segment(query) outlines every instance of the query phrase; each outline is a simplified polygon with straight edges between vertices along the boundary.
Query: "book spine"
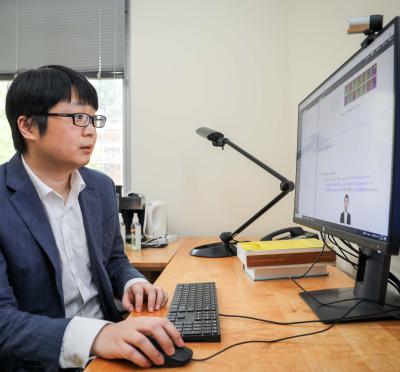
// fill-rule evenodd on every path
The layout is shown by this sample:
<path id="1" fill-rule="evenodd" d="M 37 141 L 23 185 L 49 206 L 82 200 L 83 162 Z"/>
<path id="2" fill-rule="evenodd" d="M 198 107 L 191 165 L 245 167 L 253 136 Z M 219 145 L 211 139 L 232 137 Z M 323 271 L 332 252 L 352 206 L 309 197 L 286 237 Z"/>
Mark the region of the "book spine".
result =
<path id="1" fill-rule="evenodd" d="M 300 265 L 296 266 L 289 266 L 269 267 L 249 268 L 245 268 L 245 271 L 248 276 L 254 280 L 259 280 L 280 279 L 294 277 L 292 278 L 301 277 L 308 270 L 309 266 L 307 265 Z M 307 274 L 306 276 L 320 276 L 328 274 L 327 270 L 327 266 L 324 264 L 316 264 Z"/>
<path id="2" fill-rule="evenodd" d="M 240 248 L 239 244 L 237 247 L 237 257 L 243 264 L 247 266 L 247 257 L 244 250 Z"/>
<path id="3" fill-rule="evenodd" d="M 314 262 L 317 257 L 319 256 L 320 252 L 303 252 L 305 253 L 300 253 L 264 255 L 250 256 L 245 256 L 246 260 L 245 263 L 242 256 L 241 261 L 247 265 L 247 267 L 276 266 L 287 265 L 291 265 L 306 264 Z M 318 261 L 320 263 L 334 263 L 336 259 L 335 253 L 331 251 L 324 251 L 321 255 Z"/>

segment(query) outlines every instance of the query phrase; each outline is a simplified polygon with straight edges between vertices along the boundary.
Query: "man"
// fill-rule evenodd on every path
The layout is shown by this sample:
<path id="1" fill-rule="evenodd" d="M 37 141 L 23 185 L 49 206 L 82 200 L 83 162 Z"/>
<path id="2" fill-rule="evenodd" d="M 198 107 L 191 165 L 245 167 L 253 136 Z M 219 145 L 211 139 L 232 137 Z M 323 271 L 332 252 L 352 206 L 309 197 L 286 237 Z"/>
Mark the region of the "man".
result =
<path id="1" fill-rule="evenodd" d="M 351 225 L 351 216 L 349 212 L 348 213 L 349 201 L 349 196 L 346 194 L 344 198 L 344 210 L 341 214 L 340 219 L 340 223 L 344 223 L 348 225 Z"/>
<path id="2" fill-rule="evenodd" d="M 91 355 L 107 358 L 123 358 L 144 367 L 163 364 L 163 357 L 145 335 L 154 337 L 168 355 L 174 353 L 174 345 L 183 346 L 182 338 L 174 326 L 165 319 L 153 317 L 135 317 L 122 320 L 114 304 L 114 296 L 121 299 L 125 310 L 141 312 L 146 297 L 149 311 L 158 310 L 168 302 L 165 291 L 150 284 L 128 261 L 124 254 L 115 196 L 115 186 L 110 178 L 98 172 L 83 167 L 88 163 L 96 141 L 96 128 L 104 127 L 106 118 L 95 114 L 98 107 L 97 92 L 84 76 L 63 66 L 46 66 L 38 69 L 25 71 L 13 80 L 6 97 L 6 113 L 11 128 L 14 145 L 17 152 L 9 162 L 0 166 L 0 370 L 38 370 L 53 371 L 62 368 L 84 367 Z"/>

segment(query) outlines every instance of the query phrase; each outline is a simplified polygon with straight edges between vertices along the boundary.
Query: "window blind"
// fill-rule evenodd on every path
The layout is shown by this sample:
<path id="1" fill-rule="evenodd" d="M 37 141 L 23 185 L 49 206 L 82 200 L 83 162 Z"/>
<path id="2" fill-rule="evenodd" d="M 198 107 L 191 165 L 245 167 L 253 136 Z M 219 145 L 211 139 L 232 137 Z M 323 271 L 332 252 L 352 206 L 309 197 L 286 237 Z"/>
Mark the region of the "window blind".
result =
<path id="1" fill-rule="evenodd" d="M 25 68 L 34 68 L 50 64 L 58 64 L 65 65 L 92 77 L 122 77 L 124 72 L 125 50 L 125 0 L 0 0 L 0 78 L 10 79 L 17 70 Z"/>

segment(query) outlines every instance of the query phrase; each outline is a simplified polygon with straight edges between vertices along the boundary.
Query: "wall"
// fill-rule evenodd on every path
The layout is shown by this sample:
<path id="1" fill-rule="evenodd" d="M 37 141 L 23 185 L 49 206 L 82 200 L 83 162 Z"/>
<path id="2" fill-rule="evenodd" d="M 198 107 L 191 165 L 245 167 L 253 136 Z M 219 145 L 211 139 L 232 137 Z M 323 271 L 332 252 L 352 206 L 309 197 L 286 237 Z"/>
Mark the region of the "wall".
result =
<path id="1" fill-rule="evenodd" d="M 131 19 L 133 26 L 132 51 L 133 71 L 132 122 L 133 183 L 135 190 L 145 194 L 149 200 L 160 199 L 168 202 L 169 216 L 169 231 L 183 235 L 215 235 L 227 230 L 233 230 L 279 192 L 279 182 L 230 148 L 221 151 L 194 133 L 199 126 L 208 126 L 222 132 L 233 141 L 290 179 L 294 179 L 297 117 L 297 104 L 360 47 L 362 35 L 346 35 L 348 17 L 373 14 L 384 14 L 385 24 L 396 15 L 400 15 L 400 2 L 396 0 L 375 1 L 369 0 L 287 0 L 283 1 L 265 0 L 133 0 Z M 245 231 L 248 236 L 260 236 L 275 229 L 292 224 L 293 194 L 274 208 Z"/>
<path id="2" fill-rule="evenodd" d="M 287 141 L 292 136 L 287 114 L 289 109 L 288 88 L 287 8 L 285 1 L 193 0 L 142 0 L 133 2 L 133 101 L 133 184 L 136 190 L 145 194 L 148 200 L 160 199 L 168 202 L 169 216 L 169 231 L 184 235 L 216 235 L 223 231 L 235 229 L 279 192 L 279 182 L 229 147 L 222 151 L 194 133 L 199 126 L 208 126 L 222 132 L 234 142 L 288 177 L 293 177 L 294 150 Z M 247 234 L 257 236 L 291 223 L 292 197 L 289 197 L 247 230 Z"/>

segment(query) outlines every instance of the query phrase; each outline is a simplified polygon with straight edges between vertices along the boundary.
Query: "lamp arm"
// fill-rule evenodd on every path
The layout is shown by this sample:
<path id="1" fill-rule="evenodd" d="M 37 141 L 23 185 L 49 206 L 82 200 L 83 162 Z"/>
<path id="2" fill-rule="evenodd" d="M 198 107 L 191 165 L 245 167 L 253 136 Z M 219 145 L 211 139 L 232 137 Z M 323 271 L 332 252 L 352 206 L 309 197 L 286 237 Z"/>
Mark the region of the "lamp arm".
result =
<path id="1" fill-rule="evenodd" d="M 228 145 L 253 162 L 273 176 L 281 181 L 280 186 L 281 192 L 273 199 L 253 216 L 232 233 L 230 232 L 223 232 L 220 234 L 220 238 L 223 244 L 219 243 L 212 243 L 193 248 L 190 254 L 194 256 L 205 257 L 228 257 L 236 255 L 236 247 L 233 240 L 235 236 L 236 236 L 282 199 L 285 196 L 290 192 L 294 190 L 294 183 L 290 181 L 274 170 L 225 137 L 222 133 L 216 131 L 205 127 L 201 127 L 196 132 L 196 133 L 212 142 L 213 146 L 224 149 L 224 145 Z"/>
<path id="2" fill-rule="evenodd" d="M 228 232 L 224 232 L 220 234 L 220 239 L 226 244 L 232 241 L 234 238 L 236 236 L 261 216 L 268 210 L 276 204 L 288 194 L 291 190 L 285 190 L 280 193 L 266 205 L 255 214 L 251 217 L 239 227 L 232 233 Z"/>
<path id="3" fill-rule="evenodd" d="M 241 232 L 256 220 L 268 210 L 277 203 L 290 192 L 294 190 L 294 184 L 270 167 L 256 158 L 240 147 L 225 137 L 226 138 L 222 138 L 217 142 L 212 145 L 224 148 L 224 145 L 228 145 L 250 160 L 275 177 L 281 181 L 280 187 L 281 191 L 279 194 L 253 216 L 250 218 L 232 233 L 228 232 L 224 232 L 220 234 L 220 238 L 226 245 L 233 240 L 233 238 Z"/>
<path id="4" fill-rule="evenodd" d="M 224 138 L 222 141 L 234 149 L 253 162 L 272 175 L 278 179 L 282 182 L 289 182 L 286 178 L 253 156 L 231 141 L 227 138 Z M 294 189 L 294 185 L 293 188 L 291 191 Z"/>

